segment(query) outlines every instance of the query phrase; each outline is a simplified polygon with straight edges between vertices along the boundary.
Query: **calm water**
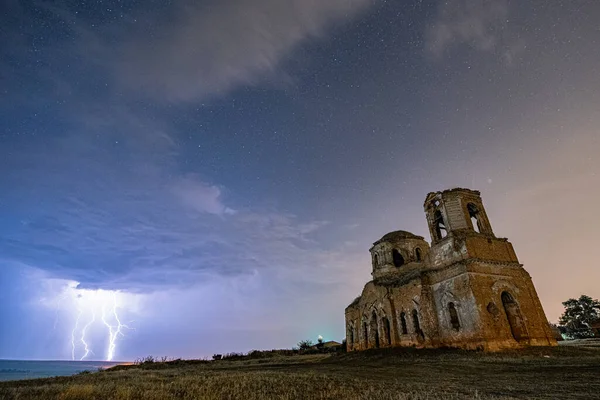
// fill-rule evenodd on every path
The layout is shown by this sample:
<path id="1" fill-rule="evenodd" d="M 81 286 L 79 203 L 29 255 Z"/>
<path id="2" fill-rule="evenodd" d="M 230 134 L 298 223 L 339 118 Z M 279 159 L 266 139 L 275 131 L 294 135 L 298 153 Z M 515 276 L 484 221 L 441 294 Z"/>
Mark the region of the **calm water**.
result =
<path id="1" fill-rule="evenodd" d="M 105 368 L 124 363 L 116 362 L 88 361 L 29 361 L 7 360 L 0 360 L 0 381 L 49 377 L 58 376 L 66 376 L 73 375 L 85 370 L 95 372 L 100 368 Z"/>

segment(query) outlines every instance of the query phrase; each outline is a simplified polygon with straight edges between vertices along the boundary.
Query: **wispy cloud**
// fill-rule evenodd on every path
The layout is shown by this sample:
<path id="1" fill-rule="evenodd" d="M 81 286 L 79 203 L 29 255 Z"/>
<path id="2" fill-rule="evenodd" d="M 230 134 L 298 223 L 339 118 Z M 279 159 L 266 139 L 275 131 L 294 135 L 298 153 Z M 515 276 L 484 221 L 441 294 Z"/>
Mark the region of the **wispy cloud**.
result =
<path id="1" fill-rule="evenodd" d="M 216 215 L 233 214 L 236 211 L 224 205 L 221 198 L 221 189 L 214 185 L 209 185 L 199 180 L 193 176 L 187 176 L 181 178 L 176 182 L 172 186 L 173 193 L 181 200 L 183 204 L 197 211 Z"/>
<path id="2" fill-rule="evenodd" d="M 253 84 L 271 74 L 280 73 L 277 69 L 285 58 L 299 45 L 307 39 L 322 35 L 330 25 L 347 20 L 370 4 L 372 0 L 226 0 L 202 5 L 189 2 L 178 2 L 174 11 L 163 18 L 152 18 L 149 24 L 160 27 L 160 35 L 147 35 L 149 25 L 140 24 L 141 28 L 135 31 L 119 50 L 119 54 L 110 56 L 105 61 L 110 62 L 122 84 L 138 91 L 146 92 L 157 97 L 177 101 L 193 100 L 226 93 L 238 86 Z"/>
<path id="3" fill-rule="evenodd" d="M 434 19 L 430 24 L 425 35 L 425 43 L 428 53 L 440 58 L 446 50 L 455 47 L 466 45 L 478 50 L 486 52 L 494 51 L 502 42 L 503 29 L 506 25 L 509 9 L 507 0 L 450 0 L 441 1 Z"/>
<path id="4" fill-rule="evenodd" d="M 0 30 L 0 37 L 7 44 L 0 49 L 0 89 L 10 96 L 0 96 L 0 103 L 10 98 L 6 105 L 48 101 L 29 94 L 18 93 L 13 82 L 26 80 L 53 91 L 52 105 L 73 114 L 78 105 L 89 107 L 91 102 L 116 112 L 124 105 L 131 110 L 138 109 L 140 95 L 157 104 L 167 101 L 193 101 L 222 96 L 239 87 L 288 78 L 283 66 L 297 48 L 311 39 L 323 37 L 334 27 L 352 19 L 372 4 L 373 0 L 228 0 L 212 2 L 181 1 L 150 10 L 142 7 L 122 7 L 120 18 L 104 18 L 76 12 L 74 7 L 34 2 L 36 10 L 53 20 L 61 20 L 61 30 L 39 40 L 27 40 L 36 34 L 36 28 L 28 23 L 33 17 L 32 10 L 17 1 L 6 3 L 12 29 Z"/>

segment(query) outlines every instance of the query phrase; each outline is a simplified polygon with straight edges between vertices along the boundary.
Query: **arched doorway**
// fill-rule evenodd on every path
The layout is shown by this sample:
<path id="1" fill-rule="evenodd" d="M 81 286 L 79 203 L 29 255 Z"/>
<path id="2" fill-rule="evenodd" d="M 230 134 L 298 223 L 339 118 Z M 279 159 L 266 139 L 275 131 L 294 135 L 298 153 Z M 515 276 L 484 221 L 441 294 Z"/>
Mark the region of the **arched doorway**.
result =
<path id="1" fill-rule="evenodd" d="M 364 349 L 368 349 L 369 347 L 369 340 L 368 331 L 368 327 L 366 322 L 364 322 L 363 325 L 363 333 Z"/>
<path id="2" fill-rule="evenodd" d="M 380 341 L 378 327 L 377 320 L 377 316 L 375 312 L 373 312 L 371 319 L 369 328 L 370 332 L 370 339 L 369 341 L 372 346 L 372 347 L 379 348 L 380 346 Z"/>
<path id="3" fill-rule="evenodd" d="M 385 344 L 390 346 L 392 345 L 391 334 L 391 330 L 390 323 L 387 317 L 383 317 L 382 319 L 382 323 L 384 334 Z"/>
<path id="4" fill-rule="evenodd" d="M 528 336 L 526 330 L 522 317 L 518 303 L 516 302 L 511 294 L 507 292 L 502 292 L 501 297 L 502 301 L 507 318 L 511 331 L 512 335 L 516 341 L 521 341 L 526 340 Z"/>

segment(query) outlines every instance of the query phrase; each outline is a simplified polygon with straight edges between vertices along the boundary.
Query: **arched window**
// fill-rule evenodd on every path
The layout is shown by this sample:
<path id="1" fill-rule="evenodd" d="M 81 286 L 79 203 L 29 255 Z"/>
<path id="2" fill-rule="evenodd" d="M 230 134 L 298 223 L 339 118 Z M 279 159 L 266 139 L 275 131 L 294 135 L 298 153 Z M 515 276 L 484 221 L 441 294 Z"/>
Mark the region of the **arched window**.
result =
<path id="1" fill-rule="evenodd" d="M 351 324 L 349 327 L 348 334 L 347 343 L 348 345 L 352 345 L 354 342 L 354 328 Z"/>
<path id="2" fill-rule="evenodd" d="M 374 259 L 374 266 L 378 266 L 379 264 L 379 259 L 377 254 L 374 254 L 373 261 Z"/>
<path id="3" fill-rule="evenodd" d="M 443 217 L 440 210 L 436 210 L 434 214 L 434 222 L 435 232 L 438 240 L 442 239 L 447 236 L 447 229 L 444 223 Z"/>
<path id="4" fill-rule="evenodd" d="M 383 317 L 382 319 L 382 323 L 384 334 L 385 343 L 386 345 L 390 345 L 392 344 L 391 337 L 391 330 L 389 321 L 387 317 Z"/>
<path id="5" fill-rule="evenodd" d="M 404 312 L 401 312 L 400 316 L 401 330 L 402 334 L 406 335 L 408 333 L 407 329 L 406 316 Z"/>
<path id="6" fill-rule="evenodd" d="M 418 313 L 416 309 L 415 308 L 412 312 L 412 316 L 415 333 L 420 333 L 421 331 Z"/>
<path id="7" fill-rule="evenodd" d="M 369 340 L 368 333 L 368 329 L 367 322 L 364 322 L 363 325 L 363 335 L 364 349 L 366 349 L 368 348 Z"/>
<path id="8" fill-rule="evenodd" d="M 393 249 L 392 254 L 393 262 L 396 267 L 399 267 L 403 265 L 404 263 L 405 262 L 403 257 L 397 249 Z"/>
<path id="9" fill-rule="evenodd" d="M 380 346 L 380 340 L 379 336 L 377 316 L 375 312 L 373 312 L 371 319 L 369 328 L 370 334 L 371 336 L 369 341 L 372 346 L 372 347 L 379 348 Z"/>
<path id="10" fill-rule="evenodd" d="M 422 254 L 421 249 L 417 247 L 415 250 L 415 258 L 417 262 L 420 262 L 422 259 Z"/>
<path id="11" fill-rule="evenodd" d="M 454 330 L 459 331 L 460 329 L 460 324 L 457 311 L 454 303 L 449 301 L 448 305 L 448 309 L 450 317 L 450 321 L 451 325 Z"/>
<path id="12" fill-rule="evenodd" d="M 469 215 L 473 228 L 476 232 L 481 232 L 481 228 L 479 215 L 479 211 L 476 205 L 472 203 L 468 203 L 467 205 L 467 209 L 469 213 Z"/>

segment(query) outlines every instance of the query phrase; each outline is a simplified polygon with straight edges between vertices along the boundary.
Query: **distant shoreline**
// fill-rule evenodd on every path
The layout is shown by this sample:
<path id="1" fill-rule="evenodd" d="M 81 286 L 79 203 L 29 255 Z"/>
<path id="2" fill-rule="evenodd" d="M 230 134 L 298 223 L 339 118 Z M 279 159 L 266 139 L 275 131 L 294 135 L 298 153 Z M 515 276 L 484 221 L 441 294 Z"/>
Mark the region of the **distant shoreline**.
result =
<path id="1" fill-rule="evenodd" d="M 100 370 L 104 370 L 119 365 L 130 365 L 134 362 L 126 361 L 122 362 L 116 361 L 91 361 L 85 360 L 81 361 L 63 360 L 14 360 L 0 359 L 0 381 L 6 381 L 45 378 L 61 376 L 71 376 L 86 371 L 94 372 Z"/>

